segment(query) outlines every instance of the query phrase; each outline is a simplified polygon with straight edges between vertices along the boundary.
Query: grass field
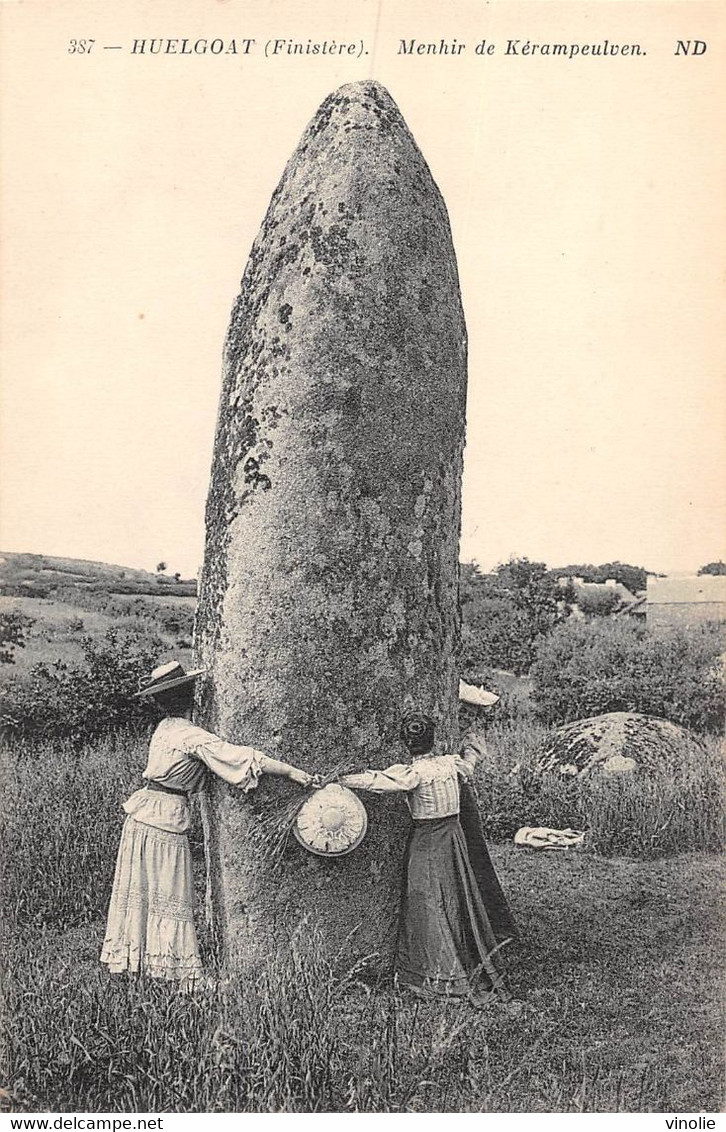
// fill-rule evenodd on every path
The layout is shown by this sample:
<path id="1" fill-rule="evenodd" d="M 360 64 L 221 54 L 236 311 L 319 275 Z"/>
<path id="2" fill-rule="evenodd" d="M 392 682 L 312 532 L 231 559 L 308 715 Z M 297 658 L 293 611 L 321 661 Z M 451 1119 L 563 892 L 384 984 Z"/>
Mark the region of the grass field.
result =
<path id="1" fill-rule="evenodd" d="M 314 915 L 254 986 L 214 981 L 191 996 L 144 980 L 108 976 L 97 961 L 122 814 L 118 803 L 135 784 L 145 756 L 143 742 L 121 737 L 82 751 L 52 744 L 4 752 L 5 812 L 3 859 L 9 864 L 4 882 L 4 1080 L 16 1111 L 248 1111 L 713 1112 L 722 1108 L 722 1047 L 723 863 L 715 853 L 692 852 L 649 859 L 576 853 L 531 854 L 504 843 L 492 846 L 493 858 L 523 932 L 510 957 L 511 985 L 525 1007 L 517 1019 L 496 1008 L 475 1014 L 468 1007 L 422 1003 L 392 993 L 384 977 L 344 956 L 334 966 L 316 945 Z M 202 845 L 196 832 L 192 842 L 200 878 Z"/>
<path id="2" fill-rule="evenodd" d="M 198 825 L 192 831 L 202 949 L 210 975 L 209 984 L 190 995 L 143 979 L 109 976 L 98 961 L 125 797 L 137 787 L 147 748 L 141 738 L 120 734 L 83 747 L 66 740 L 14 742 L 1 750 L 3 1016 L 0 1082 L 14 1111 L 289 1112 L 715 1112 L 722 1108 L 724 822 L 722 756 L 716 739 L 705 740 L 700 754 L 656 775 L 579 783 L 533 772 L 548 732 L 533 721 L 528 680 L 502 674 L 503 710 L 489 737 L 489 753 L 478 769 L 478 791 L 493 858 L 523 934 L 508 956 L 512 990 L 525 1005 L 516 1019 L 495 1006 L 478 1014 L 463 1006 L 425 1003 L 394 993 L 385 974 L 350 951 L 333 962 L 317 944 L 314 913 L 253 986 L 219 979 L 202 921 L 203 847 Z M 164 593 L 154 576 L 103 564 L 10 555 L 2 567 L 17 589 L 0 606 L 32 618 L 25 645 L 1 677 L 24 679 L 37 662 L 78 664 L 86 637 L 98 642 L 116 625 L 160 639 L 165 650 L 188 664 L 193 597 Z M 511 836 L 524 823 L 585 828 L 587 852 L 539 854 L 513 848 Z M 37 590 L 57 584 L 56 596 L 24 596 L 25 582 Z M 119 583 L 138 585 L 141 592 L 119 593 Z"/>
<path id="3" fill-rule="evenodd" d="M 5 679 L 25 676 L 35 664 L 61 662 L 77 665 L 82 659 L 82 640 L 88 637 L 100 640 L 110 627 L 132 622 L 132 618 L 124 615 L 124 611 L 140 600 L 132 595 L 112 595 L 113 612 L 89 608 L 59 599 L 0 596 L 0 613 L 18 613 L 30 619 L 32 623 L 27 631 L 25 645 L 15 651 L 13 664 L 1 666 L 0 678 Z M 172 650 L 186 664 L 191 660 L 191 649 L 178 647 L 179 634 L 165 632 L 162 626 L 148 618 L 145 628 L 160 635 L 165 647 Z M 177 609 L 188 615 L 194 611 L 195 598 L 161 596 L 153 599 L 154 608 L 163 615 L 164 611 Z"/>

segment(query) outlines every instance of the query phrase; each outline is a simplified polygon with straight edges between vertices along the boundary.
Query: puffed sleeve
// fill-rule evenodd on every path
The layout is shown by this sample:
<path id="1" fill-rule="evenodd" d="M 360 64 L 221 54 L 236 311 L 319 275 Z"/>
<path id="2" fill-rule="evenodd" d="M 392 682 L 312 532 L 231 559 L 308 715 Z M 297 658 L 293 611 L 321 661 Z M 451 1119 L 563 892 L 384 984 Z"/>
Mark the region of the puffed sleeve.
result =
<path id="1" fill-rule="evenodd" d="M 454 756 L 454 760 L 458 774 L 466 780 L 470 779 L 473 775 L 477 760 L 485 753 L 485 746 L 483 740 L 470 731 L 464 738 L 459 754 Z"/>
<path id="2" fill-rule="evenodd" d="M 420 777 L 415 767 L 407 764 L 395 764 L 383 770 L 374 770 L 370 769 L 362 772 L 343 775 L 339 780 L 342 785 L 349 787 L 370 791 L 375 793 L 396 792 L 409 792 L 415 789 L 420 783 Z"/>
<path id="3" fill-rule="evenodd" d="M 262 763 L 265 756 L 254 748 L 229 743 L 200 727 L 191 723 L 184 729 L 183 740 L 186 753 L 200 760 L 212 771 L 221 778 L 246 792 L 255 788 L 263 772 Z"/>

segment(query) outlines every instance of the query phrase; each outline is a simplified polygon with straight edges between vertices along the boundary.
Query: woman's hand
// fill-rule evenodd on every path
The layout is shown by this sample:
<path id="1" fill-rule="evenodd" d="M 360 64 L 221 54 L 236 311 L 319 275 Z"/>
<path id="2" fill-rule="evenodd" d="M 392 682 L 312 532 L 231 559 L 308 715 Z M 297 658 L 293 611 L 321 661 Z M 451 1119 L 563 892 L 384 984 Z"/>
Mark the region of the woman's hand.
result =
<path id="1" fill-rule="evenodd" d="M 290 767 L 288 774 L 288 778 L 292 781 L 306 788 L 312 784 L 314 778 L 309 773 L 294 767 Z"/>

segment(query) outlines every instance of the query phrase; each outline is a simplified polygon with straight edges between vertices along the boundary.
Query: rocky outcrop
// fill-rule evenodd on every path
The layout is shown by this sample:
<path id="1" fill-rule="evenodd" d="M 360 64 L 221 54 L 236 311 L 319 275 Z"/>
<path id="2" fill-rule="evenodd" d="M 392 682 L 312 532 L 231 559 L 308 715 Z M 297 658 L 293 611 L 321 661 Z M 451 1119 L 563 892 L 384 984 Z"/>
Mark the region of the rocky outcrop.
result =
<path id="1" fill-rule="evenodd" d="M 681 761 L 685 755 L 700 747 L 697 739 L 684 728 L 665 720 L 627 712 L 614 712 L 576 721 L 559 728 L 538 759 L 538 770 L 556 772 L 566 776 L 573 776 L 598 772 L 614 775 L 636 771 L 655 772 L 668 765 Z"/>

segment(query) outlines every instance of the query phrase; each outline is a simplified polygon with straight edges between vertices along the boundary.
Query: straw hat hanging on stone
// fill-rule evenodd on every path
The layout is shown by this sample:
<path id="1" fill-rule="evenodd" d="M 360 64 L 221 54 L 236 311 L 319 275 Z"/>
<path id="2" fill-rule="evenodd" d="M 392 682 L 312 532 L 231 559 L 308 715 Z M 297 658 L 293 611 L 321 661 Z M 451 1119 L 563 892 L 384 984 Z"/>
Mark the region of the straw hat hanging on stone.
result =
<path id="1" fill-rule="evenodd" d="M 367 815 L 364 805 L 353 792 L 337 783 L 329 783 L 305 801 L 299 811 L 293 828 L 295 837 L 302 846 L 314 854 L 325 856 L 340 856 L 351 852 L 363 841 L 367 828 Z"/>
<path id="2" fill-rule="evenodd" d="M 164 691 L 192 682 L 205 671 L 203 667 L 186 672 L 180 662 L 172 661 L 156 667 L 148 676 L 142 677 L 139 682 L 139 690 L 134 694 L 135 698 L 152 696 Z"/>

